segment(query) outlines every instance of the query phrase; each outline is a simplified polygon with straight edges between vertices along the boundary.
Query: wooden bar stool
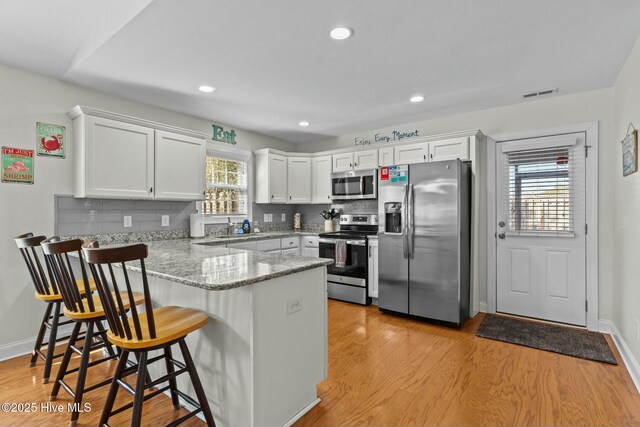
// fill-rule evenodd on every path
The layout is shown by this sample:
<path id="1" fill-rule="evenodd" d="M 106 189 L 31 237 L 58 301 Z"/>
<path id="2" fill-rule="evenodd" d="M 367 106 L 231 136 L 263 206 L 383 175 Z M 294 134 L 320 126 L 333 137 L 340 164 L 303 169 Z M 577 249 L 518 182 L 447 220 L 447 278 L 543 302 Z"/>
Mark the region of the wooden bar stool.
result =
<path id="1" fill-rule="evenodd" d="M 185 340 L 188 334 L 201 328 L 209 322 L 207 315 L 196 310 L 174 306 L 156 308 L 152 307 L 144 260 L 148 255 L 148 246 L 143 244 L 136 244 L 121 247 L 107 248 L 83 247 L 83 251 L 96 284 L 109 325 L 108 340 L 122 350 L 104 407 L 99 425 L 106 426 L 110 417 L 132 407 L 131 426 L 137 427 L 141 424 L 143 402 L 167 390 L 170 392 L 174 409 L 179 407 L 179 396 L 197 409 L 172 422 L 171 426 L 178 425 L 201 411 L 208 426 L 216 426 L 203 388 Z M 145 311 L 141 313 L 132 305 L 129 317 L 123 309 L 124 302 L 119 291 L 119 285 L 114 274 L 113 265 L 121 267 L 127 292 L 132 293 L 131 283 L 126 268 L 126 262 L 139 261 L 145 301 Z M 145 385 L 145 374 L 148 364 L 164 359 L 168 374 Z M 178 389 L 176 383 L 176 377 L 185 372 L 189 375 L 197 397 L 197 401 Z M 133 353 L 138 357 L 137 375 L 135 389 L 125 381 L 125 377 L 136 372 L 133 368 L 124 369 L 129 353 Z M 134 396 L 134 401 L 113 411 L 113 405 L 120 386 Z M 177 343 L 184 359 L 184 364 L 172 358 L 171 347 Z M 165 382 L 169 384 L 144 395 L 145 390 Z M 149 359 L 147 354 L 153 350 L 163 350 L 163 354 Z M 111 280 L 113 291 L 109 288 L 105 268 Z"/>
<path id="2" fill-rule="evenodd" d="M 50 400 L 56 399 L 61 386 L 74 398 L 74 403 L 71 416 L 70 427 L 74 427 L 77 423 L 84 393 L 94 390 L 112 382 L 110 378 L 89 386 L 85 386 L 88 368 L 118 357 L 106 337 L 107 332 L 101 324 L 107 318 L 98 295 L 92 296 L 87 271 L 85 265 L 82 261 L 82 240 L 78 239 L 62 241 L 55 237 L 41 242 L 47 265 L 59 287 L 65 307 L 63 312 L 66 317 L 76 322 L 58 371 L 57 377 L 51 392 Z M 142 294 L 135 292 L 122 292 L 119 296 L 123 303 L 123 309 L 129 310 L 132 300 L 134 306 L 145 302 Z M 74 271 L 70 262 L 69 254 L 76 252 L 80 261 L 81 278 L 77 280 L 83 282 L 84 296 L 78 288 Z M 82 357 L 79 368 L 68 369 L 71 357 L 74 352 Z M 109 355 L 90 362 L 91 352 L 99 349 L 105 349 Z M 82 349 L 77 347 L 78 335 L 83 324 L 85 327 L 86 335 Z M 73 388 L 64 381 L 65 376 L 75 373 L 78 372 L 75 388 Z"/>
<path id="3" fill-rule="evenodd" d="M 61 309 L 62 296 L 59 292 L 59 288 L 48 269 L 46 274 L 41 262 L 39 254 L 36 250 L 46 238 L 45 236 L 35 236 L 31 233 L 26 233 L 14 239 L 21 254 L 26 264 L 35 289 L 35 298 L 46 303 L 46 309 L 36 339 L 30 362 L 31 367 L 35 365 L 39 356 L 44 362 L 43 383 L 47 383 L 50 377 L 52 362 L 55 358 L 60 357 L 64 354 L 54 354 L 56 343 L 68 339 L 70 335 L 58 336 L 58 327 L 67 324 L 72 324 L 72 320 L 61 321 L 62 314 Z M 83 281 L 79 280 L 77 286 L 82 295 L 86 292 Z M 91 279 L 89 288 L 91 291 L 95 290 L 95 285 Z M 48 328 L 49 332 L 48 342 L 43 342 Z M 46 353 L 42 351 L 42 347 L 46 347 Z"/>

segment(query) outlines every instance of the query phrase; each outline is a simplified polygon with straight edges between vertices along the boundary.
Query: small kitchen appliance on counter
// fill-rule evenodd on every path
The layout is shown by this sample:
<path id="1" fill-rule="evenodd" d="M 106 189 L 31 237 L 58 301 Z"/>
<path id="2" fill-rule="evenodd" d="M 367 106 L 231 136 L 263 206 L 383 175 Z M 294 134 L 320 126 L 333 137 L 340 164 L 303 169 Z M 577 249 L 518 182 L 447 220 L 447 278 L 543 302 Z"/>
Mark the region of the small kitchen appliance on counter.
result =
<path id="1" fill-rule="evenodd" d="M 319 237 L 319 257 L 333 259 L 335 263 L 327 266 L 327 284 L 329 298 L 365 305 L 371 304 L 368 288 L 368 269 L 369 251 L 368 238 L 378 234 L 378 215 L 372 214 L 340 215 L 340 231 L 321 233 Z"/>
<path id="2" fill-rule="evenodd" d="M 194 238 L 201 237 L 205 237 L 205 223 L 204 214 L 200 213 L 190 214 L 190 237 Z"/>

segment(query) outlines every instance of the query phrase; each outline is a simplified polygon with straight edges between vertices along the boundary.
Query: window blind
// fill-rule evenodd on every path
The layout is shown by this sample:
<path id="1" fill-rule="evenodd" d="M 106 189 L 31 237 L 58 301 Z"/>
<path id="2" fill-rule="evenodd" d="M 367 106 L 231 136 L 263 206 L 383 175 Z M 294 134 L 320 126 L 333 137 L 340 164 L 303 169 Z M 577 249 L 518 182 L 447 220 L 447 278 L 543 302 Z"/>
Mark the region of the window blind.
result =
<path id="1" fill-rule="evenodd" d="M 570 233 L 574 232 L 575 192 L 576 179 L 574 166 L 576 162 L 574 146 L 506 152 L 507 162 L 505 167 L 509 215 L 507 231 L 517 233 L 535 233 L 554 234 Z"/>
<path id="2" fill-rule="evenodd" d="M 248 192 L 247 179 L 247 166 L 246 162 L 221 158 L 217 157 L 207 156 L 206 163 L 206 171 L 207 187 L 204 201 L 202 207 L 204 214 L 247 214 L 247 196 Z"/>

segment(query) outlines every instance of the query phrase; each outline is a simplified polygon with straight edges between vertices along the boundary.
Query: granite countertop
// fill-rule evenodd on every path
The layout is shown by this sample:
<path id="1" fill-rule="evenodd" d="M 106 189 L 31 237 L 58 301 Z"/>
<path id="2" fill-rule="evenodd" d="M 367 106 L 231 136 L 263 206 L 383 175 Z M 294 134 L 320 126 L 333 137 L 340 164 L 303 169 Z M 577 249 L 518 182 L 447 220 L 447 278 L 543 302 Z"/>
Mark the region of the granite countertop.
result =
<path id="1" fill-rule="evenodd" d="M 225 245 L 231 243 L 245 242 L 265 240 L 301 236 L 318 236 L 320 232 L 299 231 L 295 231 L 262 232 L 258 233 L 253 233 L 246 235 L 234 235 L 228 236 L 224 235 L 212 236 L 208 236 L 200 238 L 191 238 L 190 243 L 210 246 L 219 245 Z"/>
<path id="2" fill-rule="evenodd" d="M 146 274 L 187 285 L 213 291 L 226 290 L 244 286 L 299 272 L 332 264 L 333 260 L 327 259 L 275 254 L 198 244 L 192 244 L 197 240 L 204 242 L 212 239 L 183 239 L 161 240 L 149 242 L 149 255 L 145 260 Z M 126 265 L 128 270 L 140 272 L 139 263 L 134 262 Z M 283 233 L 264 233 L 264 235 L 271 234 L 271 238 L 276 238 Z M 240 237 L 232 240 L 237 242 Z"/>

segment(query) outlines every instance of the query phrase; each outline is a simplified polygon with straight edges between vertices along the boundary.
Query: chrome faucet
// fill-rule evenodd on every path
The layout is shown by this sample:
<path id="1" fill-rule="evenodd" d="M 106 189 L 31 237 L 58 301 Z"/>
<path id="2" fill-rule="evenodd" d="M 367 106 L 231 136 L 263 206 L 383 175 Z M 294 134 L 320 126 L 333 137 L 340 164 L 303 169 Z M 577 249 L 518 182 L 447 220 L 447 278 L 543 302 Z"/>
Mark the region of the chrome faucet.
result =
<path id="1" fill-rule="evenodd" d="M 231 220 L 229 216 L 228 219 L 226 231 L 227 236 L 228 236 L 232 233 L 231 232 L 233 226 L 233 222 L 232 224 Z"/>

